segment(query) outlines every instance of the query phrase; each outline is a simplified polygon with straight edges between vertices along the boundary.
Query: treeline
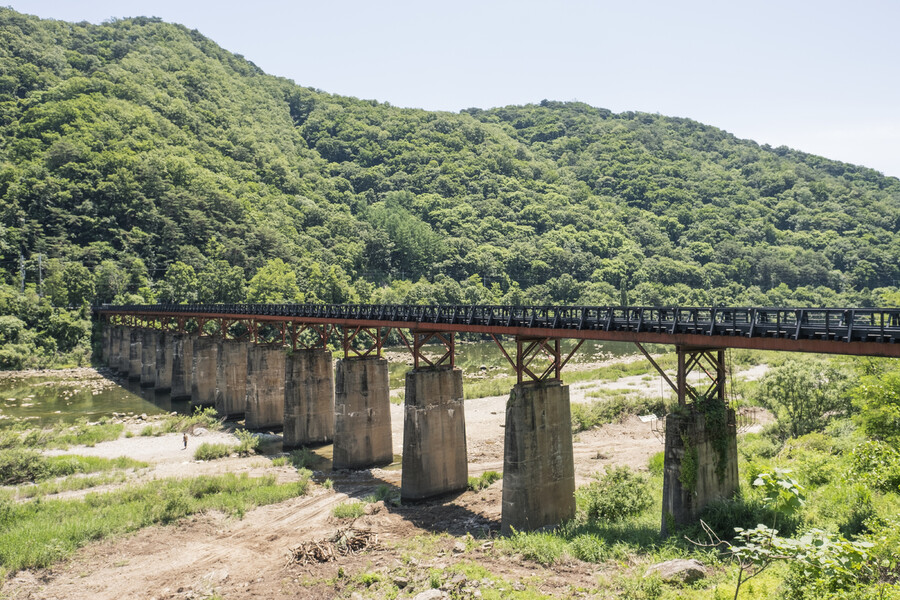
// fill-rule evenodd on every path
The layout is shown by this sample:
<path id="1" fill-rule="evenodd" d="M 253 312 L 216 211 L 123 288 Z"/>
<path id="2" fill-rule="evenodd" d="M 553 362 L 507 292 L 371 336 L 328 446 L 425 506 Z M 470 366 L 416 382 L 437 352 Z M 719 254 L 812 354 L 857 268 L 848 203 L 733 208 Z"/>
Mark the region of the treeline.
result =
<path id="1" fill-rule="evenodd" d="M 265 74 L 249 61 L 225 51 L 195 31 L 146 17 L 95 25 L 44 20 L 0 8 L 0 312 L 19 321 L 0 329 L 0 342 L 35 347 L 26 337 L 59 339 L 32 312 L 93 302 L 178 301 L 465 302 L 617 304 L 866 305 L 896 303 L 900 268 L 900 182 L 871 170 L 781 148 L 763 147 L 694 121 L 640 113 L 617 114 L 578 103 L 556 103 L 450 113 L 395 108 L 387 104 L 332 95 Z M 54 357 L 71 353 L 58 343 Z M 22 265 L 27 289 L 20 293 Z"/>

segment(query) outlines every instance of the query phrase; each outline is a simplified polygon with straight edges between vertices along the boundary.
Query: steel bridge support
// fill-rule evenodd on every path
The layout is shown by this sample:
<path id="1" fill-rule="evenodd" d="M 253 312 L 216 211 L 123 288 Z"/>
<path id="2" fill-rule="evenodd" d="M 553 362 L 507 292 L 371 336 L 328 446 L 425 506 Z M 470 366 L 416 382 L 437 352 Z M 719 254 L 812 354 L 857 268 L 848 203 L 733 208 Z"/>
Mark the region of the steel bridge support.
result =
<path id="1" fill-rule="evenodd" d="M 517 382 L 511 391 L 506 409 L 504 451 L 504 477 L 502 493 L 501 532 L 506 535 L 514 530 L 533 530 L 555 525 L 575 516 L 575 487 L 569 387 L 561 382 L 561 371 L 582 344 L 581 339 L 569 354 L 563 354 L 559 338 L 532 338 L 516 337 L 514 359 L 496 336 L 491 335 L 516 374 Z"/>
<path id="2" fill-rule="evenodd" d="M 665 416 L 665 446 L 663 500 L 661 527 L 661 535 L 667 535 L 679 526 L 695 522 L 704 508 L 711 502 L 732 497 L 739 489 L 737 458 L 737 433 L 735 412 L 728 404 L 726 396 L 727 374 L 724 349 L 676 346 L 677 368 L 674 383 L 642 345 L 636 344 L 676 394 L 680 410 Z M 691 373 L 698 373 L 700 381 L 694 386 L 689 381 Z"/>

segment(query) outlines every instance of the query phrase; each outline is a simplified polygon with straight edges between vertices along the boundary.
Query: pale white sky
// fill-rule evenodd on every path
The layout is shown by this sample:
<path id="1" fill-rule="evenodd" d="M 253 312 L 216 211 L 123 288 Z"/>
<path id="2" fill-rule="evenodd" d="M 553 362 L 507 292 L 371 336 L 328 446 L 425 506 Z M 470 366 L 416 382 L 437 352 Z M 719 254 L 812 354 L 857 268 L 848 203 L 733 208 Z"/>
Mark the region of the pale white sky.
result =
<path id="1" fill-rule="evenodd" d="M 453 111 L 553 100 L 577 100 L 616 111 L 637 110 L 691 118 L 758 142 L 791 147 L 900 176 L 900 3 L 896 0 L 755 0 L 751 2 L 707 1 L 576 1 L 536 2 L 528 0 L 430 2 L 426 0 L 305 2 L 207 0 L 6 0 L 15 10 L 48 18 L 99 23 L 112 17 L 156 16 L 194 28 L 232 52 L 240 53 L 269 73 L 333 93 L 387 101 L 397 106 Z"/>

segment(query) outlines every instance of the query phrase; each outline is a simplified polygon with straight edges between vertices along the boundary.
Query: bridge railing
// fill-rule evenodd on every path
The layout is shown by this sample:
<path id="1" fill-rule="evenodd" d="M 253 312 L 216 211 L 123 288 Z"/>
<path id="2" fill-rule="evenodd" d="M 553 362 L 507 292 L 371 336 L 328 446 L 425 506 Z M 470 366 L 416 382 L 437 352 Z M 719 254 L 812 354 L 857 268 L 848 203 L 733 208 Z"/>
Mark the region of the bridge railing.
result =
<path id="1" fill-rule="evenodd" d="M 364 304 L 342 305 L 306 304 L 224 304 L 214 305 L 186 304 L 182 305 L 132 305 L 95 307 L 95 311 L 142 314 L 249 316 L 263 319 L 267 317 L 403 323 L 423 327 L 433 324 L 535 329 L 574 330 L 592 330 L 721 336 L 765 337 L 846 341 L 900 342 L 900 309 L 859 308 L 661 307 L 509 306 L 479 305 L 374 305 Z"/>

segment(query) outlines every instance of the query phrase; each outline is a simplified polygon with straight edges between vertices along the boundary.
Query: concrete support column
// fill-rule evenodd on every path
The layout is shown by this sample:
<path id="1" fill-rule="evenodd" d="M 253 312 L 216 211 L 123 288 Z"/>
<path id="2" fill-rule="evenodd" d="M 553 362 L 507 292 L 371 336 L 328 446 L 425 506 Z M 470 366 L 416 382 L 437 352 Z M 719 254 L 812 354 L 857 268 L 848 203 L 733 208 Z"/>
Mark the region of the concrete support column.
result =
<path id="1" fill-rule="evenodd" d="M 120 360 L 121 353 L 120 348 L 122 333 L 122 326 L 116 325 L 110 327 L 109 353 L 108 366 L 114 371 L 118 372 L 120 365 Z"/>
<path id="2" fill-rule="evenodd" d="M 184 333 L 176 333 L 171 336 L 172 369 L 171 392 L 171 400 L 188 400 L 191 396 L 193 361 L 193 345 L 196 335 Z"/>
<path id="3" fill-rule="evenodd" d="M 245 414 L 247 394 L 248 342 L 232 340 L 220 340 L 218 344 L 218 358 L 216 374 L 215 407 L 217 412 L 220 416 L 237 417 Z"/>
<path id="4" fill-rule="evenodd" d="M 130 364 L 130 343 L 131 327 L 125 326 L 121 326 L 118 331 L 117 336 L 118 357 L 117 370 L 120 374 L 126 377 L 128 376 Z"/>
<path id="5" fill-rule="evenodd" d="M 284 415 L 283 448 L 290 448 L 314 444 L 323 444 L 332 441 L 334 434 L 335 404 L 334 393 L 334 374 L 331 351 L 319 349 L 296 350 L 286 357 L 286 371 L 284 401 Z"/>
<path id="6" fill-rule="evenodd" d="M 101 321 L 101 349 L 100 362 L 106 365 L 110 365 L 111 347 L 113 327 L 108 321 Z"/>
<path id="7" fill-rule="evenodd" d="M 669 414 L 666 419 L 663 498 L 661 532 L 665 537 L 674 526 L 695 523 L 705 506 L 715 500 L 731 498 L 739 488 L 735 412 L 729 408 L 726 412 L 726 423 L 723 431 L 711 431 L 706 428 L 706 417 L 702 413 L 692 411 L 685 415 Z"/>
<path id="8" fill-rule="evenodd" d="M 197 336 L 193 342 L 193 355 L 191 385 L 191 407 L 213 407 L 215 403 L 216 379 L 218 344 L 217 339 L 207 336 Z"/>
<path id="9" fill-rule="evenodd" d="M 281 428 L 284 420 L 286 351 L 282 346 L 250 345 L 247 352 L 247 371 L 245 424 L 248 429 Z"/>
<path id="10" fill-rule="evenodd" d="M 172 354 L 172 333 L 165 331 L 158 331 L 156 339 L 155 368 L 156 373 L 155 384 L 155 390 L 163 392 L 167 392 L 171 390 L 172 386 L 173 366 Z"/>
<path id="11" fill-rule="evenodd" d="M 146 329 L 142 331 L 141 360 L 141 372 L 140 383 L 141 387 L 154 387 L 156 383 L 156 362 L 157 340 L 157 332 L 154 330 Z"/>
<path id="12" fill-rule="evenodd" d="M 376 357 L 344 359 L 337 361 L 335 371 L 335 395 L 333 469 L 364 469 L 372 466 L 389 464 L 393 458 L 389 393 L 388 364 L 385 358 Z"/>
<path id="13" fill-rule="evenodd" d="M 402 499 L 417 500 L 466 489 L 468 482 L 467 448 L 466 443 L 462 370 L 455 369 L 421 369 L 408 372 L 406 377 L 404 420 L 403 455 L 401 483 L 401 495 Z"/>
<path id="14" fill-rule="evenodd" d="M 575 515 L 575 487 L 569 392 L 568 386 L 557 381 L 548 383 L 520 383 L 513 387 L 506 409 L 504 461 L 501 518 L 501 534 L 511 534 L 511 528 L 518 530 L 533 530 L 555 525 Z"/>
<path id="15" fill-rule="evenodd" d="M 134 381 L 139 381 L 141 376 L 142 364 L 142 341 L 143 337 L 141 328 L 131 328 L 129 336 L 129 344 L 128 379 Z"/>

